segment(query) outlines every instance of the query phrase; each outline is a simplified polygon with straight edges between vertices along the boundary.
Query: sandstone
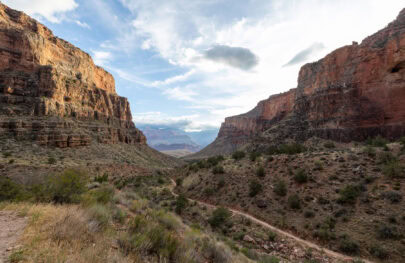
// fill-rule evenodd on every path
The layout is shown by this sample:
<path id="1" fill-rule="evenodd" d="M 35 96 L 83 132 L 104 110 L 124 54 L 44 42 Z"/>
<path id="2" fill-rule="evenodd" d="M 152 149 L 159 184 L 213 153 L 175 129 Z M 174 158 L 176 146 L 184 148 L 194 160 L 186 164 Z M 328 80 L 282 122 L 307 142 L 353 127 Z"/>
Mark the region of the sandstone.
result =
<path id="1" fill-rule="evenodd" d="M 129 103 L 126 98 L 120 96 L 116 93 L 114 79 L 112 75 L 96 65 L 88 54 L 69 43 L 53 35 L 52 31 L 33 19 L 21 12 L 13 10 L 0 3 L 0 135 L 7 136 L 13 136 L 20 140 L 32 140 L 41 145 L 61 147 L 72 147 L 87 146 L 93 142 L 106 143 L 146 144 L 146 140 L 142 133 L 136 128 L 133 122 Z"/>
<path id="2" fill-rule="evenodd" d="M 397 18 L 385 28 L 360 42 L 337 49 L 319 61 L 304 65 L 299 72 L 297 87 L 287 92 L 271 96 L 267 99 L 258 103 L 256 107 L 248 113 L 226 118 L 222 125 L 216 140 L 202 151 L 198 156 L 207 156 L 220 153 L 229 153 L 242 145 L 254 141 L 263 142 L 274 142 L 288 138 L 296 140 L 305 140 L 313 136 L 344 142 L 355 140 L 360 141 L 379 135 L 392 139 L 405 135 L 405 9 L 400 12 Z"/>

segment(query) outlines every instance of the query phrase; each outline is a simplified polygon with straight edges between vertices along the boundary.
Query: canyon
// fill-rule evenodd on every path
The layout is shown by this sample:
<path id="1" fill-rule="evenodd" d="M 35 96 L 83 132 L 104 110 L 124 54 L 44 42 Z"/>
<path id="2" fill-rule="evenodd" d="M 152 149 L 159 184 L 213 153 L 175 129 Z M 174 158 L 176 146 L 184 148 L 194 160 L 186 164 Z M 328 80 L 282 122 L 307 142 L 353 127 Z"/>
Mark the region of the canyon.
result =
<path id="1" fill-rule="evenodd" d="M 257 141 L 268 143 L 275 143 L 280 140 L 290 139 L 302 141 L 314 136 L 342 142 L 348 142 L 353 140 L 360 141 L 380 135 L 390 139 L 398 138 L 405 133 L 405 108 L 402 104 L 405 100 L 405 9 L 403 9 L 395 20 L 386 27 L 373 35 L 366 38 L 359 44 L 355 42 L 351 45 L 345 46 L 336 50 L 317 62 L 306 64 L 300 69 L 297 87 L 281 94 L 271 96 L 267 99 L 259 102 L 257 106 L 247 113 L 226 118 L 222 124 L 217 138 L 214 142 L 194 157 L 212 155 L 220 153 L 229 153 L 244 145 Z"/>
<path id="2" fill-rule="evenodd" d="M 0 135 L 7 137 L 13 137 L 19 140 L 33 141 L 44 146 L 70 147 L 85 146 L 95 143 L 113 144 L 117 143 L 136 144 L 146 144 L 145 136 L 134 125 L 128 100 L 118 95 L 115 90 L 115 84 L 113 76 L 100 67 L 96 66 L 89 55 L 71 44 L 55 36 L 48 28 L 21 12 L 9 8 L 1 3 L 0 11 Z"/>

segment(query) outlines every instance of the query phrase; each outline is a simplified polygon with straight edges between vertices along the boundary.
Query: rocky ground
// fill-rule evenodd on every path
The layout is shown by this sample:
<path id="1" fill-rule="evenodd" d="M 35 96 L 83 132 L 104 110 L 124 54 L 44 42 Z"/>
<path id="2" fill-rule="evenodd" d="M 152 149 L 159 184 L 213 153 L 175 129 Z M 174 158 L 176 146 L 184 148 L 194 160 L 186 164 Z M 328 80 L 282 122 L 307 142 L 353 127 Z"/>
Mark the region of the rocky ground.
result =
<path id="1" fill-rule="evenodd" d="M 374 261 L 399 262 L 404 259 L 403 252 L 405 248 L 404 236 L 405 230 L 405 216 L 402 204 L 402 200 L 405 195 L 404 182 L 404 172 L 405 156 L 400 143 L 381 144 L 380 147 L 361 143 L 341 144 L 314 139 L 307 142 L 305 146 L 307 150 L 301 153 L 289 154 L 262 154 L 253 158 L 248 152 L 244 158 L 236 160 L 229 156 L 219 163 L 215 169 L 205 161 L 196 162 L 179 172 L 177 176 L 182 183 L 179 191 L 191 198 L 240 210 L 296 235 L 336 251 L 349 255 L 366 257 Z"/>

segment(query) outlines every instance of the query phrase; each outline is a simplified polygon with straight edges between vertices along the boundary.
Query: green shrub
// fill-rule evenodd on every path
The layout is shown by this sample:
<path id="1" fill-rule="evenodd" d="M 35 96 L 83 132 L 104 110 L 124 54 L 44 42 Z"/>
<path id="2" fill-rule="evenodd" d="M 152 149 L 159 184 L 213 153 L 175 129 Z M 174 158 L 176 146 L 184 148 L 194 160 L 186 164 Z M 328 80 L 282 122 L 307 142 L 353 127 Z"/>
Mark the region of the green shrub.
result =
<path id="1" fill-rule="evenodd" d="M 291 155 L 301 153 L 306 151 L 306 147 L 301 144 L 297 143 L 294 143 L 290 144 L 283 144 L 279 146 L 278 151 L 281 154 L 287 154 Z"/>
<path id="2" fill-rule="evenodd" d="M 218 156 L 211 157 L 207 159 L 207 163 L 211 166 L 215 166 L 219 164 L 220 162 L 224 160 L 224 157 L 222 155 L 218 155 Z"/>
<path id="3" fill-rule="evenodd" d="M 268 239 L 269 241 L 274 242 L 276 240 L 277 236 L 277 234 L 275 232 L 271 231 L 268 233 Z"/>
<path id="4" fill-rule="evenodd" d="M 216 208 L 213 212 L 212 216 L 208 219 L 208 223 L 214 228 L 219 227 L 226 223 L 229 219 L 231 217 L 231 213 L 228 209 L 223 207 Z"/>
<path id="5" fill-rule="evenodd" d="M 382 196 L 386 199 L 388 199 L 392 204 L 401 202 L 402 198 L 402 197 L 401 193 L 394 191 L 387 191 L 382 194 Z"/>
<path id="6" fill-rule="evenodd" d="M 211 196 L 215 193 L 215 189 L 211 188 L 207 188 L 204 190 L 204 194 L 209 197 L 210 196 Z"/>
<path id="7" fill-rule="evenodd" d="M 347 185 L 342 189 L 340 190 L 339 195 L 340 195 L 337 201 L 338 203 L 343 204 L 353 204 L 355 203 L 357 198 L 360 194 L 360 190 L 358 186 L 351 185 Z"/>
<path id="8" fill-rule="evenodd" d="M 374 158 L 376 155 L 376 151 L 372 146 L 368 146 L 364 149 L 364 153 L 366 153 L 369 157 Z"/>
<path id="9" fill-rule="evenodd" d="M 98 230 L 96 231 L 101 231 L 106 229 L 109 224 L 111 220 L 111 212 L 108 208 L 107 206 L 100 204 L 94 204 L 87 209 L 87 212 L 92 220 L 93 224 L 91 225 Z"/>
<path id="10" fill-rule="evenodd" d="M 390 152 L 381 152 L 378 157 L 380 163 L 383 164 L 387 164 L 391 162 L 396 162 L 397 160 L 397 158 L 393 156 L 394 155 Z"/>
<path id="11" fill-rule="evenodd" d="M 264 167 L 260 166 L 256 171 L 256 175 L 259 177 L 265 177 L 265 172 Z"/>
<path id="12" fill-rule="evenodd" d="M 251 152 L 249 156 L 249 158 L 252 162 L 256 161 L 257 158 L 261 156 L 261 153 L 257 152 Z"/>
<path id="13" fill-rule="evenodd" d="M 87 180 L 87 176 L 84 172 L 73 170 L 67 170 L 62 173 L 57 175 L 51 176 L 49 180 L 48 190 L 51 196 L 53 201 L 57 203 L 75 203 L 79 202 L 83 193 L 87 190 L 86 186 Z"/>
<path id="14" fill-rule="evenodd" d="M 316 215 L 315 214 L 312 210 L 306 210 L 304 213 L 304 217 L 307 218 L 312 218 Z"/>
<path id="15" fill-rule="evenodd" d="M 308 177 L 304 169 L 303 170 L 302 168 L 297 170 L 294 176 L 294 179 L 297 183 L 302 184 L 307 182 L 308 181 Z"/>
<path id="16" fill-rule="evenodd" d="M 90 204 L 96 203 L 105 204 L 112 202 L 114 195 L 114 190 L 112 187 L 108 186 L 105 186 L 98 188 L 88 192 L 88 193 L 85 199 L 85 203 Z"/>
<path id="17" fill-rule="evenodd" d="M 359 247 L 358 243 L 354 241 L 347 237 L 341 240 L 339 244 L 339 248 L 342 252 L 350 254 L 355 254 L 358 252 L 359 248 Z"/>
<path id="18" fill-rule="evenodd" d="M 289 196 L 288 199 L 288 206 L 292 209 L 300 209 L 301 207 L 301 202 L 299 196 L 296 194 Z"/>
<path id="19" fill-rule="evenodd" d="M 176 182 L 176 186 L 181 187 L 183 183 L 183 178 L 177 178 L 175 182 Z"/>
<path id="20" fill-rule="evenodd" d="M 223 166 L 218 165 L 214 167 L 212 171 L 214 175 L 215 174 L 224 174 L 225 172 Z"/>
<path id="21" fill-rule="evenodd" d="M 366 144 L 370 145 L 371 146 L 378 147 L 382 147 L 386 146 L 387 143 L 389 143 L 389 141 L 381 136 L 379 134 L 377 137 L 373 138 L 374 139 L 369 138 L 366 140 Z"/>
<path id="22" fill-rule="evenodd" d="M 271 255 L 268 255 L 264 254 L 266 255 L 261 255 L 260 259 L 257 261 L 260 263 L 279 263 L 280 261 L 280 259 L 276 257 Z"/>
<path id="23" fill-rule="evenodd" d="M 380 225 L 377 230 L 377 234 L 378 238 L 383 239 L 396 239 L 400 237 L 400 236 L 396 227 L 393 227 L 385 225 Z"/>
<path id="24" fill-rule="evenodd" d="M 287 188 L 286 183 L 282 180 L 278 180 L 275 185 L 273 190 L 277 195 L 281 196 L 285 196 L 287 193 Z"/>
<path id="25" fill-rule="evenodd" d="M 10 152 L 4 152 L 3 155 L 4 158 L 7 158 L 12 156 L 12 153 Z"/>
<path id="26" fill-rule="evenodd" d="M 177 196 L 175 205 L 175 211 L 177 214 L 181 214 L 183 210 L 187 207 L 188 203 L 188 199 L 182 194 L 181 194 Z"/>
<path id="27" fill-rule="evenodd" d="M 225 184 L 225 179 L 222 177 L 221 177 L 218 183 L 217 188 L 220 189 L 224 187 L 226 183 Z"/>
<path id="28" fill-rule="evenodd" d="M 245 152 L 241 151 L 236 151 L 232 154 L 232 158 L 236 160 L 239 160 L 244 158 L 245 156 Z"/>
<path id="29" fill-rule="evenodd" d="M 10 179 L 6 177 L 2 176 L 0 176 L 0 202 L 3 201 L 9 201 L 16 200 L 16 201 L 24 199 L 25 194 L 25 190 L 24 189 L 21 185 L 14 182 Z"/>
<path id="30" fill-rule="evenodd" d="M 330 149 L 335 148 L 336 147 L 334 143 L 329 141 L 329 142 L 324 143 L 324 147 Z"/>
<path id="31" fill-rule="evenodd" d="M 262 191 L 262 184 L 256 180 L 252 180 L 249 185 L 249 196 L 252 197 L 256 196 L 256 195 Z"/>
<path id="32" fill-rule="evenodd" d="M 57 160 L 53 157 L 49 157 L 48 160 L 48 164 L 56 164 Z"/>
<path id="33" fill-rule="evenodd" d="M 387 259 L 389 256 L 389 252 L 383 247 L 378 246 L 380 245 L 374 245 L 369 248 L 370 253 L 374 256 L 382 260 Z"/>
<path id="34" fill-rule="evenodd" d="M 404 173 L 404 167 L 401 166 L 399 162 L 400 161 L 394 160 L 383 165 L 383 166 L 382 170 L 384 175 L 390 178 L 402 178 Z"/>
<path id="35" fill-rule="evenodd" d="M 96 176 L 94 177 L 94 181 L 99 183 L 108 182 L 108 177 L 110 176 L 106 173 L 102 174 L 104 175 Z"/>

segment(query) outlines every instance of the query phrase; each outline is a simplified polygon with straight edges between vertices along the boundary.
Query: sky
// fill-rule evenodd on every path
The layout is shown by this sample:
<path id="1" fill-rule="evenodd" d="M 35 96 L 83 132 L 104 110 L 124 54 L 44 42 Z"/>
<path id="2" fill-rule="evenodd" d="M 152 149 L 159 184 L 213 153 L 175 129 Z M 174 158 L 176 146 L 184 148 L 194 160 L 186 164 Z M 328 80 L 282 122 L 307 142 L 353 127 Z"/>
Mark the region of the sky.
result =
<path id="1" fill-rule="evenodd" d="M 402 0 L 190 0 L 2 0 L 6 5 L 29 14 L 51 29 L 55 35 L 69 41 L 92 56 L 96 64 L 105 68 L 115 77 L 117 94 L 129 98 L 135 123 L 146 123 L 171 125 L 189 131 L 205 130 L 220 126 L 225 117 L 239 114 L 249 111 L 261 100 L 296 87 L 299 69 L 302 65 L 319 59 L 337 48 L 363 39 L 381 29 L 394 19 L 405 5 Z"/>

